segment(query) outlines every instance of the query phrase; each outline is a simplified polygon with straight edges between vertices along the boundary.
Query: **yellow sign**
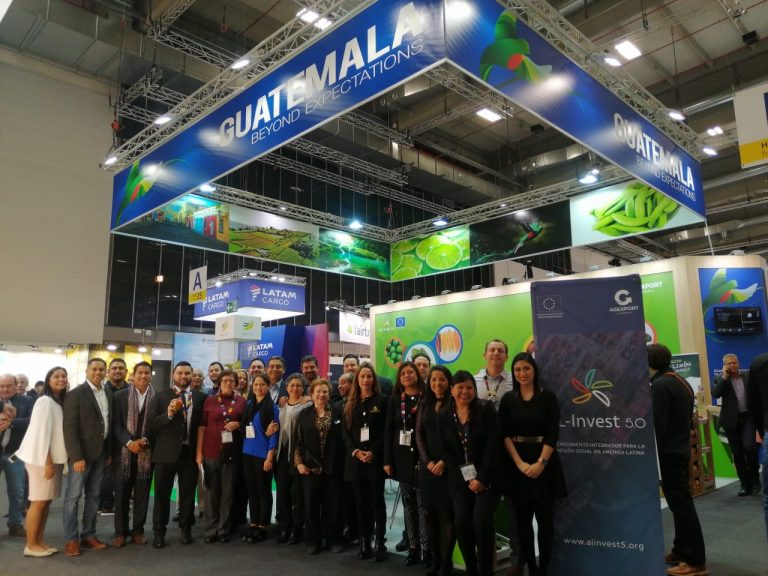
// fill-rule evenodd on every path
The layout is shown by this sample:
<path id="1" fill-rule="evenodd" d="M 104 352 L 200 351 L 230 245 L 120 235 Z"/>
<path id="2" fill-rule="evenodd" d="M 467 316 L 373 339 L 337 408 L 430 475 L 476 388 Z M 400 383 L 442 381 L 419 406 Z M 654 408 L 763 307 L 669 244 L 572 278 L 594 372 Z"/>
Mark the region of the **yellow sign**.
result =
<path id="1" fill-rule="evenodd" d="M 189 282 L 189 292 L 188 303 L 192 304 L 205 301 L 207 294 L 207 266 L 204 266 L 190 271 Z"/>
<path id="2" fill-rule="evenodd" d="M 768 81 L 760 85 L 737 92 L 734 96 L 734 107 L 742 169 L 768 163 Z"/>
<path id="3" fill-rule="evenodd" d="M 740 145 L 739 148 L 742 165 L 760 164 L 768 162 L 768 138 L 758 141 Z"/>

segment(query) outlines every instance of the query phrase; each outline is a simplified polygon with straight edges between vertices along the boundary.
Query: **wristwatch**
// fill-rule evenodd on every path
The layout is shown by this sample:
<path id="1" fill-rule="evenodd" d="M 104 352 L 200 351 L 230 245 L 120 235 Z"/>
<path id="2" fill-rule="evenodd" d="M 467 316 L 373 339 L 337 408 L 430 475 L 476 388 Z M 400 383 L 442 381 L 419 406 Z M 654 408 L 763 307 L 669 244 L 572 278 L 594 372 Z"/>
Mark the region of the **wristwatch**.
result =
<path id="1" fill-rule="evenodd" d="M 548 459 L 546 458 L 540 458 L 539 457 L 538 462 L 544 466 L 546 466 L 548 463 Z"/>

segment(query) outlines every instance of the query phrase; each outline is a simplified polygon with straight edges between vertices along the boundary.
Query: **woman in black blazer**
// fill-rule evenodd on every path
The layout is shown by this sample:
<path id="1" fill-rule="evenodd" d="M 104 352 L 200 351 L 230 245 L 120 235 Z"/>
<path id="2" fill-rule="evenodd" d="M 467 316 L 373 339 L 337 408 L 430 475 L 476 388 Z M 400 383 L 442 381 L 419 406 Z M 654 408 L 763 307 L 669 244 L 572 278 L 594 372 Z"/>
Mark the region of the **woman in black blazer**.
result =
<path id="1" fill-rule="evenodd" d="M 333 552 L 342 552 L 340 502 L 344 460 L 344 447 L 341 435 L 341 424 L 342 410 L 340 405 L 330 406 L 331 386 L 326 379 L 315 379 L 310 386 L 309 391 L 313 401 L 313 405 L 299 413 L 297 417 L 294 462 L 300 476 L 304 499 L 306 542 L 308 554 L 316 554 L 321 551 L 323 536 Z"/>
<path id="2" fill-rule="evenodd" d="M 453 402 L 450 408 L 441 412 L 438 417 L 441 443 L 448 474 L 449 490 L 455 516 L 455 529 L 468 576 L 492 576 L 495 540 L 494 515 L 500 496 L 496 478 L 500 449 L 500 437 L 498 419 L 492 403 L 477 399 L 475 380 L 469 372 L 461 370 L 454 375 L 451 390 Z"/>
<path id="3" fill-rule="evenodd" d="M 416 425 L 416 442 L 420 458 L 419 475 L 419 487 L 425 520 L 431 558 L 427 576 L 445 576 L 452 573 L 453 564 L 452 555 L 456 539 L 453 527 L 453 513 L 448 490 L 448 476 L 446 470 L 446 464 L 441 448 L 439 414 L 451 406 L 450 396 L 451 372 L 446 366 L 436 365 L 430 370 L 424 399 L 419 406 Z"/>
<path id="4" fill-rule="evenodd" d="M 426 538 L 422 512 L 417 491 L 417 470 L 418 458 L 415 439 L 416 417 L 424 392 L 424 383 L 417 368 L 413 362 L 408 361 L 402 363 L 397 372 L 393 394 L 390 398 L 386 423 L 384 450 L 384 471 L 399 482 L 403 506 L 404 522 L 408 541 L 410 545 L 405 562 L 406 567 L 420 562 L 421 543 Z"/>
<path id="5" fill-rule="evenodd" d="M 372 557 L 371 540 L 374 524 L 376 528 L 374 560 L 378 562 L 386 558 L 385 534 L 386 526 L 386 507 L 384 499 L 384 488 L 383 451 L 388 400 L 381 395 L 377 377 L 372 365 L 364 361 L 356 373 L 355 381 L 348 400 L 344 408 L 342 432 L 346 450 L 344 480 L 355 484 L 355 494 L 360 536 L 360 547 L 359 558 L 364 559 Z"/>

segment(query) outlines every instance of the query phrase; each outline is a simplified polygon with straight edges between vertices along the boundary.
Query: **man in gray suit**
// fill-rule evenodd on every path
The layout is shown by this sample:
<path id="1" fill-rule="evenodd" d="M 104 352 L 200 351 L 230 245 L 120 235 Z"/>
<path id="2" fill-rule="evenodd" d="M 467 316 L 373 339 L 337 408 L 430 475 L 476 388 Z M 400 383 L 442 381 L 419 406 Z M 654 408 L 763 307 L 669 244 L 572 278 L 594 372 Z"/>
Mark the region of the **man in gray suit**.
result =
<path id="1" fill-rule="evenodd" d="M 106 363 L 101 358 L 93 358 L 88 361 L 86 372 L 86 382 L 72 389 L 65 397 L 63 423 L 65 444 L 69 460 L 69 471 L 65 491 L 63 517 L 66 540 L 65 553 L 69 556 L 81 555 L 81 547 L 93 550 L 100 550 L 108 547 L 96 537 L 95 533 L 101 483 L 109 450 L 109 433 L 111 426 L 113 394 L 102 386 L 106 371 Z M 84 491 L 83 530 L 78 529 L 79 503 Z"/>

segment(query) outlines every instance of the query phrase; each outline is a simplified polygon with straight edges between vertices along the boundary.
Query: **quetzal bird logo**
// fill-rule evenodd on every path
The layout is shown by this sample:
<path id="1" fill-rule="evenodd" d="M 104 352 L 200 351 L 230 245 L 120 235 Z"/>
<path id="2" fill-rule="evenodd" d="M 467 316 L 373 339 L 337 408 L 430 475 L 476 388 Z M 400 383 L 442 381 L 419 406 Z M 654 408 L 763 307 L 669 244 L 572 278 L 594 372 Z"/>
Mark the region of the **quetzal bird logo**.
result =
<path id="1" fill-rule="evenodd" d="M 116 220 L 116 224 L 120 224 L 123 213 L 131 204 L 146 194 L 154 184 L 161 171 L 159 166 L 149 174 L 145 173 L 140 164 L 140 160 L 133 163 L 128 175 L 120 205 L 117 212 Z"/>
<path id="2" fill-rule="evenodd" d="M 495 67 L 500 67 L 513 73 L 513 80 L 522 80 L 532 83 L 540 82 L 548 77 L 552 69 L 551 65 L 539 66 L 529 58 L 530 48 L 528 42 L 517 35 L 517 17 L 513 10 L 507 10 L 500 15 L 496 22 L 494 31 L 495 41 L 485 49 L 481 55 L 480 70 L 482 80 L 487 82 L 488 78 Z"/>

